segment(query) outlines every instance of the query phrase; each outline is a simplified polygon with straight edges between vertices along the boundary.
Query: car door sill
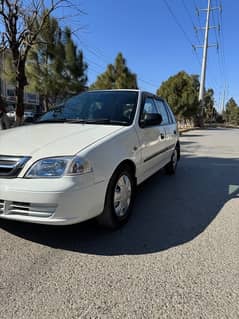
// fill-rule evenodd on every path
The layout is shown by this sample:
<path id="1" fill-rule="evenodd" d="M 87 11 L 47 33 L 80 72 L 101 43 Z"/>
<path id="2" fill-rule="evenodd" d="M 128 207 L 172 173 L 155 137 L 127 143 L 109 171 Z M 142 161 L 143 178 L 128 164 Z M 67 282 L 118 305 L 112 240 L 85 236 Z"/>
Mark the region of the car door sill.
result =
<path id="1" fill-rule="evenodd" d="M 144 163 L 160 155 L 161 155 L 161 154 L 174 149 L 175 145 L 176 144 L 171 144 L 171 145 L 163 149 L 158 152 L 157 152 L 150 156 L 145 159 L 144 158 Z"/>

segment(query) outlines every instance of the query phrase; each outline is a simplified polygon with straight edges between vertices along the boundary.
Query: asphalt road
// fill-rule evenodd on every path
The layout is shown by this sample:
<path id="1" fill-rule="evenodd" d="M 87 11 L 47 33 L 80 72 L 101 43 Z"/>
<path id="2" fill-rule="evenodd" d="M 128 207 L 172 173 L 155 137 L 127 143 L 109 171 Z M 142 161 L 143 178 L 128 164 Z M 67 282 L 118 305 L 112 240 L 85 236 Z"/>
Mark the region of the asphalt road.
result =
<path id="1" fill-rule="evenodd" d="M 98 228 L 93 221 L 74 226 L 58 228 L 4 221 L 0 219 L 0 318 L 58 318 L 191 318 L 239 318 L 239 149 L 239 130 L 227 129 L 194 130 L 182 136 L 182 156 L 176 176 L 169 177 L 160 172 L 139 187 L 137 199 L 132 219 L 126 227 L 116 232 L 111 233 Z"/>

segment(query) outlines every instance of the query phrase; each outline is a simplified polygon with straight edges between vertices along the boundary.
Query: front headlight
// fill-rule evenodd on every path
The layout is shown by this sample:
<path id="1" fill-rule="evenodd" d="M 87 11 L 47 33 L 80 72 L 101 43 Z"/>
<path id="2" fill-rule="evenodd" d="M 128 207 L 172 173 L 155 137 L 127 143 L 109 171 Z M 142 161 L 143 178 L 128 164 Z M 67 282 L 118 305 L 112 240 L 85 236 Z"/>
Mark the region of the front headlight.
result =
<path id="1" fill-rule="evenodd" d="M 25 176 L 27 178 L 58 178 L 64 175 L 80 175 L 92 172 L 92 167 L 89 161 L 86 160 L 79 157 L 57 157 L 55 158 L 48 158 L 42 159 L 36 162 L 29 170 Z"/>

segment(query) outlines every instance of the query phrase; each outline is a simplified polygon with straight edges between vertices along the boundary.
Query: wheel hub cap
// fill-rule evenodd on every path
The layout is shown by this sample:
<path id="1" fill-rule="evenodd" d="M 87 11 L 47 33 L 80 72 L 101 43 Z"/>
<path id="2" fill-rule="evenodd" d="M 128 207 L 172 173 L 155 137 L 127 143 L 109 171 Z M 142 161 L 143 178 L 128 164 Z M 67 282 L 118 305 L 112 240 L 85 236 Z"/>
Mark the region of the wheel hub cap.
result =
<path id="1" fill-rule="evenodd" d="M 116 185 L 114 193 L 114 206 L 115 214 L 119 217 L 121 217 L 125 215 L 130 205 L 131 199 L 132 189 L 130 180 L 128 176 L 126 175 L 122 175 L 119 179 Z"/>
<path id="2" fill-rule="evenodd" d="M 173 166 L 176 167 L 177 161 L 177 152 L 178 151 L 174 150 L 173 157 L 172 158 Z"/>

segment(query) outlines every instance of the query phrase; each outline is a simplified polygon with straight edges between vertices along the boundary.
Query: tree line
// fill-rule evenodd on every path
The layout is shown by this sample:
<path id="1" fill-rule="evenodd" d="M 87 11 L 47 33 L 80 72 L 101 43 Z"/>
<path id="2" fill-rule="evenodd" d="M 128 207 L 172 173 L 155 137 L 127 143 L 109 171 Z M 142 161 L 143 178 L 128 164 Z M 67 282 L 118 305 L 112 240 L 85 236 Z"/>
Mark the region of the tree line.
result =
<path id="1" fill-rule="evenodd" d="M 225 122 L 234 125 L 239 125 L 239 107 L 234 98 L 230 98 L 228 102 L 227 101 L 225 109 L 223 112 L 222 116 Z"/>
<path id="2" fill-rule="evenodd" d="M 63 99 L 88 89 L 87 84 L 87 70 L 88 66 L 84 58 L 83 51 L 79 49 L 73 38 L 73 33 L 70 27 L 62 28 L 59 23 L 59 19 L 52 17 L 53 12 L 61 5 L 66 3 L 70 0 L 51 0 L 51 6 L 47 8 L 44 1 L 28 0 L 28 7 L 21 0 L 10 1 L 2 0 L 0 4 L 0 23 L 5 30 L 2 37 L 1 52 L 5 51 L 6 67 L 5 77 L 16 85 L 16 110 L 17 118 L 20 124 L 24 111 L 24 91 L 25 87 L 39 94 L 45 110 Z M 205 121 L 215 121 L 219 116 L 214 106 L 214 94 L 213 89 L 206 89 L 203 111 L 198 101 L 199 83 L 199 75 L 191 75 L 184 71 L 180 71 L 163 82 L 156 92 L 159 96 L 165 98 L 172 108 L 178 120 L 190 119 L 196 122 L 202 111 Z M 89 89 L 138 89 L 137 75 L 130 70 L 121 51 L 116 57 L 114 63 L 107 66 L 105 72 L 99 75 Z M 233 124 L 239 124 L 239 108 L 232 97 L 226 105 L 226 110 L 223 114 L 223 120 Z"/>

